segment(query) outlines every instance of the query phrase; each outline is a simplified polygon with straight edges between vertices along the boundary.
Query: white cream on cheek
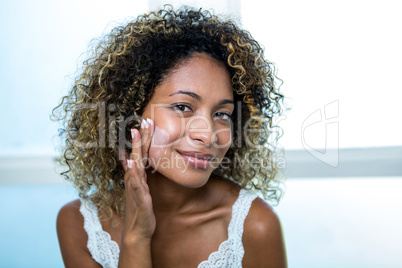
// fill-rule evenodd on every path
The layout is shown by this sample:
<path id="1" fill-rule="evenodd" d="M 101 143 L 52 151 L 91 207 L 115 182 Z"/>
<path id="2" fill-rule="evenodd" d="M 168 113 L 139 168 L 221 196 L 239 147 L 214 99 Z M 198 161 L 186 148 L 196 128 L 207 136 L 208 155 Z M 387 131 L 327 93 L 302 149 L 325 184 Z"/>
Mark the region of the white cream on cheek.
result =
<path id="1" fill-rule="evenodd" d="M 168 147 L 169 146 L 166 146 L 169 142 L 170 135 L 169 134 L 166 130 L 162 129 L 157 126 L 155 126 L 153 137 L 151 141 L 149 152 L 149 157 L 155 161 L 156 163 L 161 156 L 163 148 L 164 150 L 165 148 L 164 153 L 166 155 Z"/>
<path id="2" fill-rule="evenodd" d="M 166 130 L 162 129 L 157 126 L 155 126 L 155 130 L 153 138 L 153 141 L 152 141 L 155 146 L 159 146 L 164 147 L 164 145 L 168 144 L 169 138 L 170 137 L 168 132 Z M 152 147 L 152 142 L 151 145 Z"/>

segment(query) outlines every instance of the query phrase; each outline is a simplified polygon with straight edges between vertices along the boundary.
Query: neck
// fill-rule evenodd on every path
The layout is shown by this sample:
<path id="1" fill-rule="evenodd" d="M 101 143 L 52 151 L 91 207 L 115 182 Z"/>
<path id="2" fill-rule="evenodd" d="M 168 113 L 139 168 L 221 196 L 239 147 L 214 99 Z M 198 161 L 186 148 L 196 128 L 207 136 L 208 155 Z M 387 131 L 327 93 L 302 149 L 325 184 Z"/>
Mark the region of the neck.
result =
<path id="1" fill-rule="evenodd" d="M 202 197 L 206 190 L 205 185 L 199 188 L 188 188 L 180 185 L 167 178 L 158 172 L 153 173 L 147 170 L 147 181 L 152 199 L 154 212 L 157 214 L 162 213 L 177 213 L 189 211 L 195 208 L 198 200 Z"/>

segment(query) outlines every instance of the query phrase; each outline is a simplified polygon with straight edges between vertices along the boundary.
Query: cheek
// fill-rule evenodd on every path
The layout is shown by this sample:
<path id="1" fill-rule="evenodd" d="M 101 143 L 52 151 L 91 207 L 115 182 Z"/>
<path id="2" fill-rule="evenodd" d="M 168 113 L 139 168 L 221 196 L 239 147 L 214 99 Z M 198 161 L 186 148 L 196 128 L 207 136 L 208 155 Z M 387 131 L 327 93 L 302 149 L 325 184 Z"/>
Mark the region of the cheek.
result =
<path id="1" fill-rule="evenodd" d="M 224 148 L 228 149 L 230 146 L 232 142 L 232 133 L 230 128 L 226 128 L 219 130 L 217 133 L 217 141 L 218 145 L 222 148 Z"/>
<path id="2" fill-rule="evenodd" d="M 164 119 L 166 120 L 159 124 L 155 123 L 155 129 L 153 137 L 151 143 L 149 151 L 149 158 L 157 162 L 160 157 L 167 157 L 169 148 L 175 145 L 179 141 L 180 135 L 180 124 L 179 120 L 174 120 Z"/>
<path id="3" fill-rule="evenodd" d="M 168 132 L 166 130 L 162 129 L 157 126 L 155 126 L 155 131 L 153 136 L 153 140 L 151 144 L 152 145 L 162 147 L 163 147 L 170 142 L 169 141 L 170 136 Z"/>
<path id="4" fill-rule="evenodd" d="M 155 129 L 153 137 L 150 145 L 149 154 L 149 158 L 156 160 L 161 157 L 162 153 L 166 152 L 167 148 L 167 146 L 169 143 L 170 137 L 169 133 L 165 130 L 156 126 L 155 125 Z"/>

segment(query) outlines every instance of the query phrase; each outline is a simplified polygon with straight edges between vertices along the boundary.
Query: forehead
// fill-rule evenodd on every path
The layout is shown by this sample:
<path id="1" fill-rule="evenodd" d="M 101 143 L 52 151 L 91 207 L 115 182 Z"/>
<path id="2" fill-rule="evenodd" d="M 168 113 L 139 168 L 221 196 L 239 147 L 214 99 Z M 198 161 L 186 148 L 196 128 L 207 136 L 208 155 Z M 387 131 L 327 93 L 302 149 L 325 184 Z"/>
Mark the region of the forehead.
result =
<path id="1" fill-rule="evenodd" d="M 178 64 L 155 89 L 154 98 L 167 97 L 173 93 L 182 90 L 194 92 L 204 98 L 209 99 L 233 99 L 233 91 L 230 74 L 224 64 L 206 55 L 201 54 L 192 57 Z"/>

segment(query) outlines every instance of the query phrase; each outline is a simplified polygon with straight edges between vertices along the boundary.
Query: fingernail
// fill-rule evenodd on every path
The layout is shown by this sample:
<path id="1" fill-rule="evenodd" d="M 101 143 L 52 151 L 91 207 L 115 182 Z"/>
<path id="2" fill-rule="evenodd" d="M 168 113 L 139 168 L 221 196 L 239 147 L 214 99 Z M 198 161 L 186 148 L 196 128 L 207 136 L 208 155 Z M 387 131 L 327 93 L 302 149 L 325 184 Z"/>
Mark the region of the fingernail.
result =
<path id="1" fill-rule="evenodd" d="M 147 118 L 147 120 L 150 126 L 151 124 L 152 126 L 152 120 L 149 118 Z"/>
<path id="2" fill-rule="evenodd" d="M 132 168 L 132 160 L 128 159 L 127 162 L 127 166 L 130 168 Z"/>
<path id="3" fill-rule="evenodd" d="M 142 119 L 141 124 L 141 128 L 144 128 L 144 121 L 145 123 L 144 119 Z"/>
<path id="4" fill-rule="evenodd" d="M 148 118 L 146 122 L 144 118 L 143 121 L 146 129 L 147 128 L 149 127 Z"/>
<path id="5" fill-rule="evenodd" d="M 133 139 L 135 135 L 134 130 L 135 129 L 131 129 L 131 135 Z"/>

